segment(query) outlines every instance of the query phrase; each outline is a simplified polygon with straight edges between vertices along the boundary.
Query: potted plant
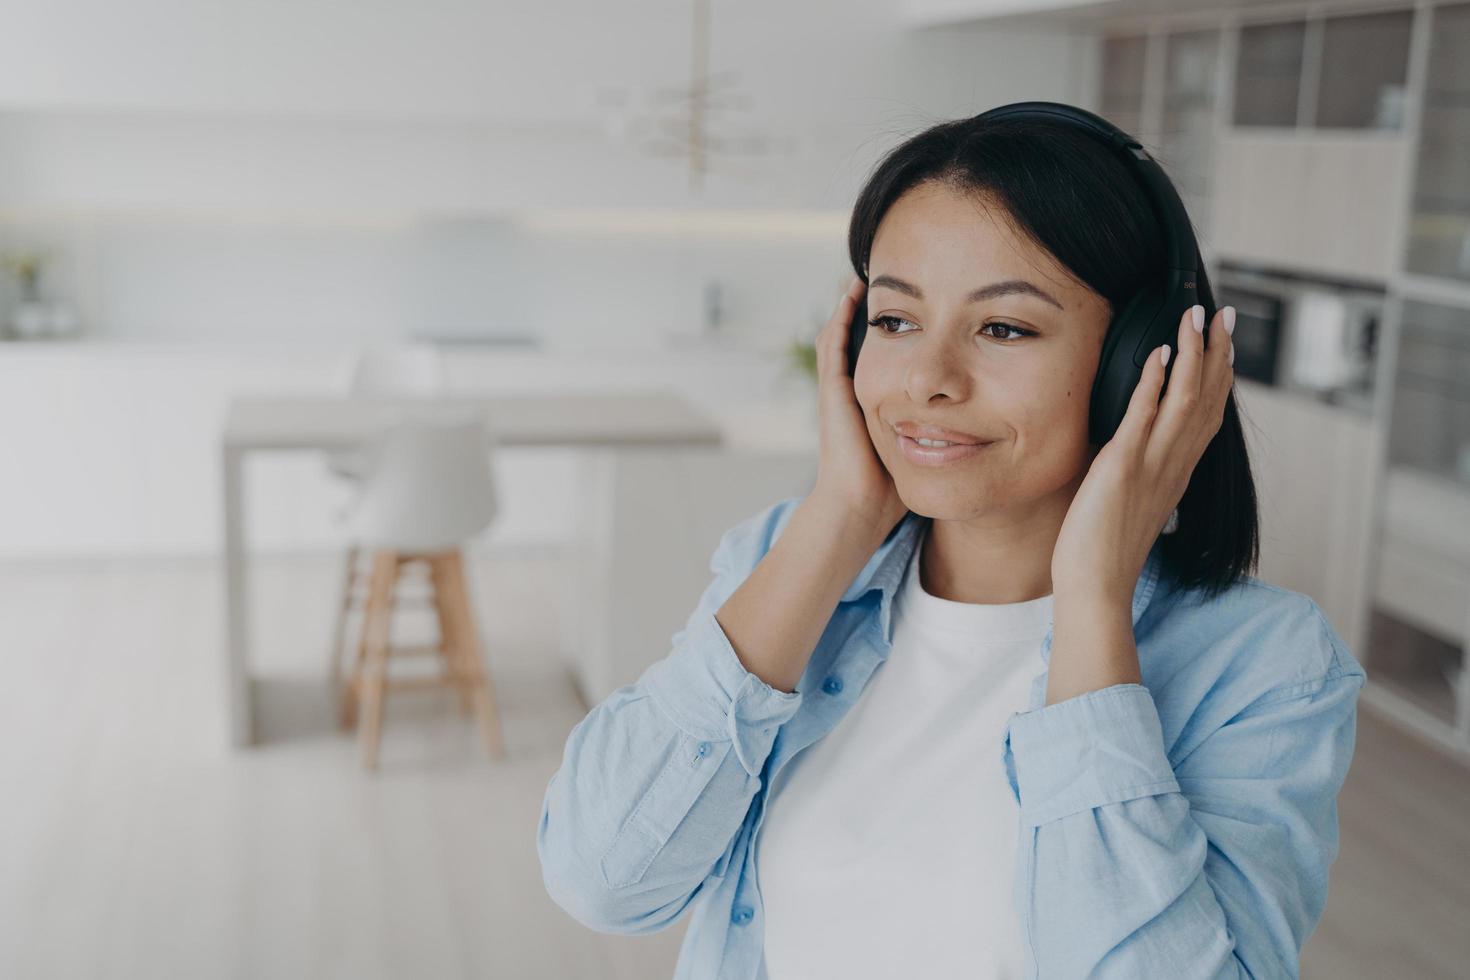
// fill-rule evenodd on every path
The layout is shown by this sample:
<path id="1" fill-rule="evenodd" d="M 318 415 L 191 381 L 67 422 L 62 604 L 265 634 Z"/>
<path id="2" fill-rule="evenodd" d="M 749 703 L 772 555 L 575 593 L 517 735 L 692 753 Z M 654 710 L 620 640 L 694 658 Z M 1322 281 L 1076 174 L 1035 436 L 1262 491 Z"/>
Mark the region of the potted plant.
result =
<path id="1" fill-rule="evenodd" d="M 788 367 L 808 377 L 815 384 L 818 378 L 815 348 L 814 342 L 797 340 L 792 340 L 788 348 Z"/>
<path id="2" fill-rule="evenodd" d="M 21 252 L 0 254 L 0 263 L 19 285 L 19 301 L 10 318 L 9 326 L 12 333 L 22 337 L 31 337 L 44 332 L 46 324 L 46 310 L 40 301 L 39 288 L 42 256 L 34 252 Z"/>
<path id="3" fill-rule="evenodd" d="M 19 301 L 8 320 L 11 335 L 26 339 L 69 333 L 76 326 L 70 307 L 63 303 L 48 303 L 41 298 L 39 287 L 43 264 L 48 257 L 43 253 L 32 251 L 3 253 L 0 257 L 0 263 L 18 283 L 20 292 Z"/>

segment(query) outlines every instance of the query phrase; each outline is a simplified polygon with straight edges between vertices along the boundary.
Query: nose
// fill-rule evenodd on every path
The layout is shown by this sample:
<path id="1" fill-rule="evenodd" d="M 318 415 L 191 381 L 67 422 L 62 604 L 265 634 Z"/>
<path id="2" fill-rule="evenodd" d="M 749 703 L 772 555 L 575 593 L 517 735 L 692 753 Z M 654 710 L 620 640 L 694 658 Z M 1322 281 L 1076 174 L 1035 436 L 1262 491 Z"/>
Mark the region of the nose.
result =
<path id="1" fill-rule="evenodd" d="M 952 401 L 962 401 L 968 398 L 970 381 L 965 368 L 963 353 L 954 342 L 936 332 L 922 339 L 911 347 L 905 373 L 905 389 L 915 403 L 927 403 L 937 395 L 944 394 Z"/>

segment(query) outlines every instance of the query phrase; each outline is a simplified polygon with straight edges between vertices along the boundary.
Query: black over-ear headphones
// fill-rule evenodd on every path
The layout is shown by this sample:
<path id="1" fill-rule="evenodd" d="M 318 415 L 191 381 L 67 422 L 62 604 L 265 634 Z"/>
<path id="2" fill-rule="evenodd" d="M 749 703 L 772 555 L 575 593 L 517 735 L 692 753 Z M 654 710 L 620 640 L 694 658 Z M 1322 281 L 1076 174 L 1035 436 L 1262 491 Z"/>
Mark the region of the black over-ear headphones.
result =
<path id="1" fill-rule="evenodd" d="M 1216 313 L 1213 295 L 1188 215 L 1172 183 L 1157 162 L 1131 136 L 1095 114 L 1067 104 L 1042 101 L 1027 101 L 1002 106 L 977 115 L 973 121 L 986 122 L 1023 118 L 1050 121 L 1070 126 L 1092 135 L 1120 157 L 1138 179 L 1151 202 L 1165 236 L 1166 267 L 1115 314 L 1105 336 L 1090 401 L 1089 437 L 1093 445 L 1105 445 L 1120 425 L 1148 357 L 1159 346 L 1166 343 L 1176 349 L 1178 328 L 1185 311 L 1197 303 L 1204 306 L 1207 326 Z M 852 375 L 868 327 L 865 298 L 856 305 L 848 336 L 848 373 Z M 1172 354 L 1165 381 L 1176 359 Z"/>

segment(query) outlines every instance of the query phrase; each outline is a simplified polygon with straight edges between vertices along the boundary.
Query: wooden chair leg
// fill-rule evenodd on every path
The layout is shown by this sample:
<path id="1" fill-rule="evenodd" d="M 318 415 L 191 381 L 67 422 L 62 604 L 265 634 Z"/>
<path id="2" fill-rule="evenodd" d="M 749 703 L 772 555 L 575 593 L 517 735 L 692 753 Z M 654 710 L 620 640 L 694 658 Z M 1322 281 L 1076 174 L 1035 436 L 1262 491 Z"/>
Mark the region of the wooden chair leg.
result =
<path id="1" fill-rule="evenodd" d="M 352 605 L 356 565 L 358 558 L 358 547 L 354 544 L 349 546 L 346 552 L 338 610 L 333 632 L 330 663 L 331 669 L 330 677 L 333 688 L 340 693 L 343 673 L 342 666 L 347 621 Z"/>
<path id="2" fill-rule="evenodd" d="M 464 644 L 458 634 L 458 622 L 450 607 L 453 588 L 446 575 L 446 563 L 443 555 L 434 555 L 429 558 L 429 574 L 439 627 L 441 647 L 447 675 L 454 683 L 462 714 L 469 715 L 473 709 L 466 659 L 463 654 Z"/>
<path id="3" fill-rule="evenodd" d="M 367 662 L 367 648 L 369 636 L 366 601 L 365 599 L 356 641 L 352 646 L 353 666 L 348 676 L 340 687 L 340 726 L 343 731 L 351 731 L 356 728 L 364 673 L 364 667 Z"/>
<path id="4" fill-rule="evenodd" d="M 377 765 L 387 679 L 390 633 L 394 589 L 398 575 L 398 556 L 392 551 L 377 551 L 374 556 L 364 622 L 364 650 L 366 657 L 360 675 L 360 690 L 364 715 L 360 731 L 363 765 L 373 770 Z"/>
<path id="5" fill-rule="evenodd" d="M 467 679 L 476 708 L 482 737 L 493 759 L 502 760 L 506 757 L 494 687 L 482 659 L 460 549 L 454 549 L 441 556 L 442 569 L 441 574 L 447 589 L 447 605 L 451 620 L 461 666 L 468 674 Z"/>
<path id="6" fill-rule="evenodd" d="M 353 667 L 339 688 L 340 710 L 339 724 L 343 731 L 352 731 L 356 726 L 363 671 L 366 660 L 367 627 L 366 608 L 363 612 L 363 620 L 357 641 L 353 648 Z"/>

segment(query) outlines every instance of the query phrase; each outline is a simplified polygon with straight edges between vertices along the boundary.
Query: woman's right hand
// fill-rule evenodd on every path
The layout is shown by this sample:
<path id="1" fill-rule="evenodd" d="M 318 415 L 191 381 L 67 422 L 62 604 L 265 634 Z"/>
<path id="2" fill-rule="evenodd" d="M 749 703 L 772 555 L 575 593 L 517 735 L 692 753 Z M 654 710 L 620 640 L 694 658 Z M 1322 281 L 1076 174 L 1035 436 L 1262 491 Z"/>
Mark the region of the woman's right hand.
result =
<path id="1" fill-rule="evenodd" d="M 908 511 L 898 494 L 892 478 L 875 450 L 847 366 L 848 329 L 857 306 L 865 302 L 866 283 L 855 274 L 831 318 L 815 340 L 818 381 L 820 457 L 818 475 L 812 495 L 826 507 L 836 508 L 840 516 L 874 532 L 880 543 Z"/>

